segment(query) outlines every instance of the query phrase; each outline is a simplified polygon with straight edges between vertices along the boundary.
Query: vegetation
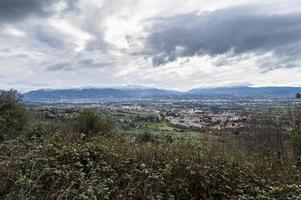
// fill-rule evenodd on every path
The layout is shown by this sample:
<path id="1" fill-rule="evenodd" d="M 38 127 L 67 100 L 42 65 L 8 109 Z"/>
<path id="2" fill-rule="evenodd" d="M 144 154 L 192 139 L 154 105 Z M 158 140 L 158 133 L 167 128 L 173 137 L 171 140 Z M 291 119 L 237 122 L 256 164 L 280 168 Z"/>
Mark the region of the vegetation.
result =
<path id="1" fill-rule="evenodd" d="M 119 126 L 97 111 L 89 109 L 85 109 L 66 120 L 57 119 L 53 120 L 38 118 L 31 121 L 27 110 L 16 92 L 11 91 L 1 93 L 1 105 L 15 105 L 5 109 L 1 108 L 0 119 L 10 118 L 16 123 L 1 123 L 2 135 L 14 135 L 14 137 L 5 137 L 0 144 L 0 198 L 9 200 L 18 199 L 100 199 L 242 199 L 301 199 L 301 178 L 299 162 L 299 154 L 285 154 L 288 150 L 283 149 L 280 157 L 277 152 L 286 146 L 286 141 L 291 141 L 292 145 L 298 149 L 300 131 L 297 125 L 301 120 L 296 113 L 292 113 L 291 123 L 290 133 L 286 133 L 283 126 L 290 126 L 276 117 L 267 118 L 263 120 L 257 116 L 251 120 L 249 133 L 243 141 L 249 141 L 248 145 L 241 142 L 243 149 L 236 144 L 237 138 L 228 138 L 230 142 L 226 140 L 217 142 L 208 139 L 195 140 L 189 132 L 181 132 L 188 138 L 175 136 L 170 133 L 179 130 L 152 118 L 134 118 L 138 121 L 130 121 L 129 128 L 140 126 L 143 132 L 131 135 L 114 133 L 120 131 L 115 127 Z M 17 123 L 20 116 L 25 121 L 21 125 Z M 58 123 L 66 124 L 66 126 L 51 126 Z M 22 110 L 24 115 L 18 114 L 17 110 Z M 141 124 L 144 119 L 146 124 Z M 151 132 L 157 131 L 158 135 Z M 256 150 L 248 147 L 253 146 Z"/>
<path id="2" fill-rule="evenodd" d="M 80 133 L 82 133 L 88 135 L 92 135 L 98 133 L 107 133 L 111 131 L 112 127 L 111 121 L 102 116 L 101 116 L 92 110 L 90 109 L 85 109 L 78 114 L 80 115 L 76 117 L 74 121 L 74 130 Z"/>
<path id="3" fill-rule="evenodd" d="M 22 102 L 21 96 L 17 91 L 13 90 L 8 90 L 10 91 L 0 91 L 0 140 L 6 140 L 6 139 L 15 137 L 20 134 L 24 133 L 29 124 L 30 118 L 29 114 Z"/>
<path id="4" fill-rule="evenodd" d="M 68 135 L 60 133 L 44 136 L 42 140 L 36 141 L 30 141 L 23 137 L 5 142 L 0 145 L 1 166 L 0 180 L 1 184 L 0 193 L 2 198 L 7 199 L 133 199 L 273 199 L 294 199 L 301 197 L 301 187 L 295 183 L 300 183 L 299 170 L 289 162 L 282 163 L 276 157 L 260 155 L 255 155 L 248 157 L 232 152 L 225 152 L 222 147 L 200 144 L 191 148 L 181 143 L 170 145 L 166 143 L 146 145 L 132 144 L 119 138 L 106 137 L 99 135 L 84 141 L 74 135 Z"/>

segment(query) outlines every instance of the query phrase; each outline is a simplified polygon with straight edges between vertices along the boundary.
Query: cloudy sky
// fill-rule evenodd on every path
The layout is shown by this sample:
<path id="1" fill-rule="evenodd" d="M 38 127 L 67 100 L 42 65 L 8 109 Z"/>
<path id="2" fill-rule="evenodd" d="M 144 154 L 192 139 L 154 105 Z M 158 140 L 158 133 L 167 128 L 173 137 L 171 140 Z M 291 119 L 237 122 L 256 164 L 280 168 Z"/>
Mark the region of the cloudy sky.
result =
<path id="1" fill-rule="evenodd" d="M 301 86 L 301 0 L 268 0 L 262 1 L 250 0 L 100 0 L 0 0 L 0 89 L 16 88 L 22 91 L 43 88 L 107 87 L 108 86 L 135 85 L 183 90 L 199 87 L 238 86 Z"/>

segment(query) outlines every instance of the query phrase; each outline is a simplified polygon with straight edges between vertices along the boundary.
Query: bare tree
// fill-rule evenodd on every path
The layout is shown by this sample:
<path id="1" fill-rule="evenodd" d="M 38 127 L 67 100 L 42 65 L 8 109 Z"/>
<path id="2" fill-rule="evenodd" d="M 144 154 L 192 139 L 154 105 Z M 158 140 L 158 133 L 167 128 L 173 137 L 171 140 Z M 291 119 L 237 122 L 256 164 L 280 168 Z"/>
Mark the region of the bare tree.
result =
<path id="1" fill-rule="evenodd" d="M 246 140 L 246 143 L 249 151 L 255 151 L 272 153 L 277 154 L 278 157 L 282 157 L 285 152 L 285 141 L 289 139 L 289 136 L 286 131 L 286 124 L 284 114 L 272 109 L 268 109 L 267 111 L 263 111 L 255 113 L 254 114 L 249 121 Z"/>
<path id="2" fill-rule="evenodd" d="M 299 158 L 301 155 L 301 109 L 298 107 L 290 108 L 292 107 L 290 107 L 286 110 L 288 111 L 288 115 L 289 127 L 290 137 L 293 145 L 294 155 Z"/>

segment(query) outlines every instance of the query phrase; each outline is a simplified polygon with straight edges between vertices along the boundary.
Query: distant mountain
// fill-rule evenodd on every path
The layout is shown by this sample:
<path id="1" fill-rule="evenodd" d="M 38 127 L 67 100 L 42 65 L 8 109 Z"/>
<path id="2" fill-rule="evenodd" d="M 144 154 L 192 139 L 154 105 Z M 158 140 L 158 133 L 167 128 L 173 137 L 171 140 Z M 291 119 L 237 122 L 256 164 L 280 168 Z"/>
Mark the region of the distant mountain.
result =
<path id="1" fill-rule="evenodd" d="M 150 88 L 134 86 L 124 86 L 126 87 L 106 88 L 88 88 L 66 89 L 43 89 L 31 91 L 23 94 L 24 100 L 30 102 L 73 102 L 94 101 L 106 99 L 131 98 L 146 98 L 156 96 L 165 95 L 163 96 L 169 95 L 178 94 L 179 92 L 168 90 L 154 88 Z"/>
<path id="2" fill-rule="evenodd" d="M 196 88 L 189 91 L 187 92 L 190 94 L 211 95 L 268 95 L 287 96 L 291 96 L 296 94 L 296 93 L 301 91 L 301 87 L 219 87 L 217 88 Z"/>
<path id="3" fill-rule="evenodd" d="M 25 101 L 30 102 L 88 102 L 107 101 L 123 99 L 127 98 L 132 99 L 144 99 L 148 98 L 153 99 L 185 99 L 193 98 L 197 96 L 208 95 L 212 96 L 223 95 L 244 95 L 257 96 L 261 95 L 282 96 L 287 96 L 294 97 L 296 93 L 301 92 L 301 87 L 230 87 L 208 88 L 196 88 L 191 90 L 187 92 L 180 92 L 176 91 L 153 88 L 149 88 L 141 86 L 121 86 L 123 87 L 101 88 L 88 88 L 66 89 L 44 89 L 31 91 L 23 94 Z"/>

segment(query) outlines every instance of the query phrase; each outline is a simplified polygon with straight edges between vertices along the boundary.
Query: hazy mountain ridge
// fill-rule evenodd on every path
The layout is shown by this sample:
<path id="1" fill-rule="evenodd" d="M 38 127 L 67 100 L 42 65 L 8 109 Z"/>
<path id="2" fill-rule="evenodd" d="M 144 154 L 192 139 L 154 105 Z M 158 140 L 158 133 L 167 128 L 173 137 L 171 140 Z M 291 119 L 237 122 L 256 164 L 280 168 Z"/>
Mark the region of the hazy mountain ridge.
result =
<path id="1" fill-rule="evenodd" d="M 23 94 L 25 101 L 32 102 L 41 102 L 50 101 L 54 102 L 57 101 L 80 100 L 112 99 L 125 98 L 131 98 L 135 99 L 142 98 L 150 98 L 171 97 L 178 96 L 205 95 L 264 95 L 287 96 L 294 96 L 297 92 L 301 92 L 301 87 L 229 87 L 207 88 L 198 88 L 192 89 L 186 92 L 182 92 L 171 90 L 160 89 L 156 88 L 138 87 L 128 87 L 123 87 L 99 88 L 86 88 L 64 89 L 43 89 L 31 91 Z"/>
<path id="2" fill-rule="evenodd" d="M 89 99 L 94 100 L 92 99 L 115 98 L 137 98 L 148 97 L 156 95 L 168 95 L 181 93 L 176 91 L 168 90 L 153 88 L 131 87 L 117 87 L 115 88 L 86 88 L 64 89 L 43 89 L 31 91 L 23 94 L 25 101 L 39 102 L 48 101 L 56 101 L 72 99 L 74 100 L 79 99 Z"/>
<path id="3" fill-rule="evenodd" d="M 195 88 L 188 91 L 188 93 L 195 94 L 205 94 L 209 95 L 210 94 L 212 95 L 217 94 L 238 95 L 293 95 L 301 91 L 301 87 L 220 87 L 216 88 Z"/>

